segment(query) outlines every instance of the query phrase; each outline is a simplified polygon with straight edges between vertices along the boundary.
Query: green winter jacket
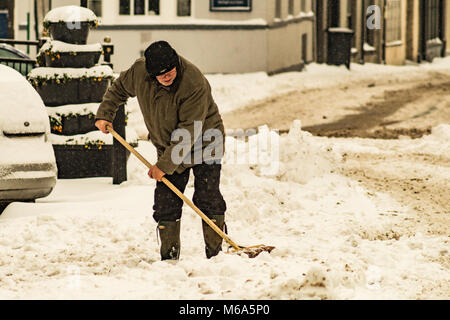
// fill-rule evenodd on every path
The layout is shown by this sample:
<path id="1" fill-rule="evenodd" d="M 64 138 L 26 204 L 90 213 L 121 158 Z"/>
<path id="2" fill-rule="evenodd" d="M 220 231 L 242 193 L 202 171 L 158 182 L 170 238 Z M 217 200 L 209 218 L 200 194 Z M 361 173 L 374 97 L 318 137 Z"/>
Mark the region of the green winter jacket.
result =
<path id="1" fill-rule="evenodd" d="M 187 168 L 191 167 L 198 163 L 198 156 L 210 145 L 221 143 L 221 152 L 214 152 L 217 148 L 210 152 L 214 159 L 219 159 L 223 156 L 225 139 L 223 122 L 217 106 L 213 99 L 210 86 L 207 80 L 198 68 L 184 58 L 180 56 L 180 65 L 177 71 L 177 77 L 171 87 L 164 87 L 154 78 L 149 77 L 145 67 L 145 58 L 140 58 L 127 70 L 121 73 L 108 89 L 105 94 L 96 115 L 96 119 L 102 119 L 112 122 L 120 105 L 124 105 L 129 97 L 137 97 L 149 135 L 150 140 L 156 148 L 158 153 L 158 160 L 156 164 L 165 174 L 181 173 Z M 172 133 L 177 129 L 185 129 L 190 133 L 191 141 L 183 141 L 189 148 L 188 160 L 179 164 L 172 162 L 172 152 L 179 141 L 171 141 Z M 217 129 L 211 132 L 221 132 L 221 139 L 209 138 L 205 139 L 204 134 L 210 132 L 209 129 Z M 194 121 L 201 121 L 201 131 L 199 126 L 194 127 Z"/>

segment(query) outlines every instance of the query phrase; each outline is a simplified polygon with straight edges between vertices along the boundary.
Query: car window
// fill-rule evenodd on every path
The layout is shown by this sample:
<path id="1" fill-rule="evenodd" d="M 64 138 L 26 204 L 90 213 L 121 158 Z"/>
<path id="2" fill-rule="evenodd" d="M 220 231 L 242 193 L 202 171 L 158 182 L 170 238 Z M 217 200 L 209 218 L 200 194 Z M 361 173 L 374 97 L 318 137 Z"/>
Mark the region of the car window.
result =
<path id="1" fill-rule="evenodd" d="M 22 58 L 22 57 L 13 52 L 10 51 L 0 47 L 0 57 L 17 58 Z"/>
<path id="2" fill-rule="evenodd" d="M 29 59 L 29 57 L 19 52 L 14 52 L 15 48 L 10 49 L 4 45 L 0 45 L 0 63 L 6 65 L 15 69 L 25 76 L 31 71 L 33 67 L 33 63 L 16 63 L 1 61 L 1 58 L 18 58 L 22 59 L 27 58 Z"/>

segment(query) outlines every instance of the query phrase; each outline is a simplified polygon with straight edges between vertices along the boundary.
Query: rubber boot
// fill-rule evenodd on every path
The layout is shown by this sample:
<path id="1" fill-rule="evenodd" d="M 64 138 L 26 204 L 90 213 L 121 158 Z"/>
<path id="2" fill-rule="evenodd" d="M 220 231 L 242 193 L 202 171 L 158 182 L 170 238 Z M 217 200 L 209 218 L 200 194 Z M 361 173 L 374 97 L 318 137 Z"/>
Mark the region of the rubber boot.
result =
<path id="1" fill-rule="evenodd" d="M 175 221 L 159 221 L 158 225 L 158 229 L 161 241 L 160 251 L 161 255 L 161 260 L 178 260 L 180 253 L 180 221 L 179 219 Z"/>
<path id="2" fill-rule="evenodd" d="M 209 259 L 217 255 L 222 249 L 222 237 L 215 231 L 204 221 L 202 219 L 202 226 L 204 239 L 205 243 L 205 247 L 206 257 Z M 225 222 L 224 221 L 224 215 L 213 215 L 208 217 L 217 225 L 219 229 L 223 231 Z"/>

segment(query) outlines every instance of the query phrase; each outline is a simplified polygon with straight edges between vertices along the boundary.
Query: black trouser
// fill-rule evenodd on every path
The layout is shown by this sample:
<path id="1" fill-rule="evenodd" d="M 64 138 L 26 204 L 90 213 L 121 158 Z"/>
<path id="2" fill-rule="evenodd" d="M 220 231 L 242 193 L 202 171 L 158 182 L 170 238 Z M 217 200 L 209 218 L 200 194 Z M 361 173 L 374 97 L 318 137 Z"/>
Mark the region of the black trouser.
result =
<path id="1" fill-rule="evenodd" d="M 209 217 L 212 215 L 223 215 L 226 210 L 226 204 L 220 191 L 220 178 L 221 164 L 207 164 L 203 163 L 192 167 L 193 173 L 195 178 L 194 183 L 194 193 L 192 201 L 199 209 Z M 154 212 L 153 217 L 156 222 L 163 221 L 174 221 L 181 218 L 182 212 L 183 200 L 162 182 L 157 182 L 154 197 Z M 180 174 L 164 175 L 170 182 L 182 192 L 184 192 L 189 179 L 191 167 Z"/>

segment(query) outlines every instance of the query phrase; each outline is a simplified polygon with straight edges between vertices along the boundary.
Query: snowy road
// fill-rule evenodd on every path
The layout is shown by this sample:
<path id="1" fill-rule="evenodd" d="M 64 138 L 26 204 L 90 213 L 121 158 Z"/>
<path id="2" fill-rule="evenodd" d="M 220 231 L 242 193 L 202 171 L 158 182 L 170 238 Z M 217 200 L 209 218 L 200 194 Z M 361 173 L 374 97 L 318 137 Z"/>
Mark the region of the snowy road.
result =
<path id="1" fill-rule="evenodd" d="M 245 108 L 234 109 L 224 114 L 225 128 L 254 128 L 264 124 L 285 132 L 295 119 L 301 119 L 304 130 L 320 136 L 381 138 L 397 138 L 401 136 L 419 137 L 430 132 L 431 127 L 444 123 L 450 123 L 450 59 L 447 58 L 436 64 L 402 67 L 368 65 L 370 66 L 352 65 L 352 71 L 341 68 L 317 65 L 307 66 L 306 76 L 302 78 L 300 72 L 281 75 L 271 81 L 277 81 L 284 84 L 279 86 L 272 96 L 249 103 Z M 329 77 L 324 77 L 325 70 L 328 70 Z"/>

